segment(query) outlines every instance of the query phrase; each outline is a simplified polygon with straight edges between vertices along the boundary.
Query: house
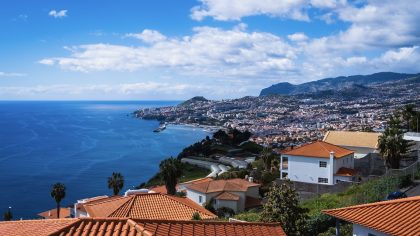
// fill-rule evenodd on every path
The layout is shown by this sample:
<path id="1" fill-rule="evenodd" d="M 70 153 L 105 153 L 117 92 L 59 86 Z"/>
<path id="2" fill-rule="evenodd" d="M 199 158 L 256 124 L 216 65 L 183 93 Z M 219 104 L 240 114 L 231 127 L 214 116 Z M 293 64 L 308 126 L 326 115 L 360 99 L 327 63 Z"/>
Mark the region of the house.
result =
<path id="1" fill-rule="evenodd" d="M 94 236 L 98 235 L 117 236 L 170 236 L 182 236 L 203 235 L 234 236 L 252 235 L 271 236 L 287 236 L 279 223 L 256 223 L 234 222 L 212 221 L 201 221 L 163 220 L 124 218 L 74 218 L 72 219 L 29 220 L 11 221 L 0 222 L 0 235 L 5 236 L 26 236 L 30 235 L 43 236 L 73 236 L 77 235 Z"/>
<path id="2" fill-rule="evenodd" d="M 245 210 L 251 208 L 261 205 L 259 191 L 260 184 L 255 183 L 242 179 L 238 179 L 219 180 L 215 180 L 191 184 L 186 186 L 187 197 L 196 203 L 202 205 L 209 201 L 216 210 L 222 207 L 227 207 L 233 210 L 237 213 Z"/>
<path id="3" fill-rule="evenodd" d="M 197 183 L 207 182 L 209 181 L 213 181 L 213 179 L 209 177 L 203 177 L 205 178 L 201 178 L 185 182 L 177 184 L 176 187 L 177 192 L 185 192 L 186 190 L 186 186 Z M 150 189 L 151 192 L 161 193 L 163 194 L 167 194 L 167 190 L 165 185 L 158 185 L 160 186 L 155 186 L 151 188 Z"/>
<path id="4" fill-rule="evenodd" d="M 405 132 L 403 138 L 406 140 L 411 142 L 410 152 L 419 159 L 420 157 L 420 133 L 418 132 Z"/>
<path id="5" fill-rule="evenodd" d="M 44 219 L 57 219 L 57 208 L 53 209 L 39 213 L 38 216 L 39 216 Z M 70 218 L 71 216 L 71 208 L 60 208 L 60 218 Z"/>
<path id="6" fill-rule="evenodd" d="M 349 222 L 353 224 L 353 236 L 378 236 L 393 235 L 416 236 L 420 235 L 420 196 L 406 198 L 353 206 L 342 208 L 322 211 L 326 214 L 341 220 Z M 337 221 L 337 231 L 340 231 L 339 225 L 340 227 L 339 221 Z"/>
<path id="7" fill-rule="evenodd" d="M 317 184 L 333 185 L 340 181 L 354 181 L 357 173 L 354 169 L 354 151 L 335 145 L 322 141 L 318 141 L 281 152 L 280 179 L 289 179 L 293 181 Z"/>
<path id="8" fill-rule="evenodd" d="M 97 196 L 95 197 L 82 199 L 77 201 L 74 205 L 74 216 L 75 218 L 84 217 L 88 217 L 87 213 L 84 207 L 85 204 L 89 204 L 98 203 L 102 201 L 106 201 L 113 198 L 118 198 L 119 196 L 110 197 L 106 195 L 101 195 L 103 196 Z"/>
<path id="9" fill-rule="evenodd" d="M 323 141 L 329 143 L 354 151 L 355 153 L 354 155 L 356 159 L 362 158 L 369 155 L 378 153 L 378 140 L 381 134 L 376 132 L 342 131 L 328 131 L 325 135 Z"/>
<path id="10" fill-rule="evenodd" d="M 179 197 L 157 193 L 144 193 L 140 194 L 136 194 L 125 196 L 120 196 L 110 197 L 107 199 L 103 199 L 83 204 L 83 214 L 79 214 L 80 216 L 95 217 L 123 217 L 147 219 L 185 220 L 190 220 L 193 214 L 197 212 L 200 215 L 201 219 L 215 219 L 217 216 L 191 200 L 187 198 Z"/>

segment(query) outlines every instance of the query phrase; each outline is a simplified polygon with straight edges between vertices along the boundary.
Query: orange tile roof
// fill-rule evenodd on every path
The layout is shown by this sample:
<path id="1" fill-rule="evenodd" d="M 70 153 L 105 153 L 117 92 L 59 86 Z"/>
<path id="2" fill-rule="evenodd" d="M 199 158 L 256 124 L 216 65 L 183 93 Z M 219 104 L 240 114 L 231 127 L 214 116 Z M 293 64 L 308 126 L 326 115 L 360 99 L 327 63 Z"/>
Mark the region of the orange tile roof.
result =
<path id="1" fill-rule="evenodd" d="M 231 191 L 238 191 L 243 192 L 247 191 L 249 187 L 258 186 L 260 186 L 260 184 L 250 182 L 246 180 L 237 178 L 237 179 L 220 180 L 216 180 L 194 184 L 193 184 L 186 186 L 186 188 L 204 193 L 216 192 Z"/>
<path id="2" fill-rule="evenodd" d="M 124 217 L 148 219 L 189 220 L 192 218 L 193 213 L 198 212 L 202 219 L 215 219 L 217 216 L 191 200 L 186 198 L 178 197 L 157 193 L 150 193 L 146 194 L 138 194 L 111 200 L 93 204 L 86 204 L 85 208 L 90 217 Z"/>
<path id="3" fill-rule="evenodd" d="M 39 213 L 38 216 L 40 216 L 46 219 L 57 219 L 57 208 L 53 209 Z M 71 208 L 60 208 L 60 218 L 67 218 L 71 216 Z"/>
<path id="4" fill-rule="evenodd" d="M 318 141 L 311 143 L 292 149 L 282 152 L 282 154 L 290 155 L 295 156 L 314 157 L 325 158 L 329 158 L 330 156 L 330 152 L 334 151 L 334 157 L 336 158 L 340 158 L 347 155 L 354 153 L 354 151 L 335 145 L 325 142 L 321 141 Z"/>
<path id="5" fill-rule="evenodd" d="M 180 185 L 187 185 L 199 183 L 213 181 L 213 179 L 209 177 L 203 177 L 205 178 L 201 178 L 185 182 L 177 184 L 176 187 L 177 191 L 178 190 Z M 167 194 L 167 190 L 165 185 L 158 185 L 160 186 L 155 186 L 150 189 L 152 191 L 158 193 Z"/>
<path id="6" fill-rule="evenodd" d="M 373 229 L 390 235 L 395 235 L 416 236 L 420 235 L 420 196 L 400 199 L 353 206 L 343 208 L 327 210 L 323 211 L 324 213 L 337 218 Z"/>
<path id="7" fill-rule="evenodd" d="M 348 176 L 346 177 L 355 176 L 357 173 L 358 172 L 354 169 L 343 167 L 339 168 L 339 169 L 335 175 L 338 176 Z"/>
<path id="8" fill-rule="evenodd" d="M 43 236 L 49 235 L 69 225 L 78 221 L 78 219 L 51 219 L 47 220 L 34 220 L 12 221 L 4 221 L 0 222 L 0 235 L 5 236 Z"/>
<path id="9" fill-rule="evenodd" d="M 161 186 L 157 186 L 150 188 L 150 191 L 152 191 L 156 193 L 158 193 L 167 194 L 167 190 L 165 185 L 159 185 Z M 177 184 L 176 189 L 178 186 Z"/>
<path id="10" fill-rule="evenodd" d="M 324 141 L 333 144 L 342 146 L 357 147 L 365 147 L 375 149 L 379 148 L 378 147 L 378 140 L 381 134 L 381 133 L 372 132 L 346 131 L 328 131 L 325 136 L 323 140 Z"/>
<path id="11" fill-rule="evenodd" d="M 26 220 L 20 221 L 4 222 L 0 223 L 0 235 L 5 236 L 29 236 L 36 235 L 42 236 L 46 235 L 57 236 L 74 236 L 78 235 L 91 236 L 101 235 L 114 236 L 145 236 L 149 235 L 162 236 L 172 236 L 183 235 L 187 236 L 194 235 L 230 235 L 234 236 L 251 235 L 284 236 L 286 235 L 280 225 L 276 223 L 255 223 L 203 221 L 148 220 L 142 219 L 115 218 L 82 218 L 78 219 L 41 220 L 35 221 Z"/>
<path id="12" fill-rule="evenodd" d="M 241 198 L 237 195 L 232 193 L 226 192 L 222 192 L 222 193 L 216 196 L 215 199 L 220 200 L 224 200 L 237 201 Z"/>

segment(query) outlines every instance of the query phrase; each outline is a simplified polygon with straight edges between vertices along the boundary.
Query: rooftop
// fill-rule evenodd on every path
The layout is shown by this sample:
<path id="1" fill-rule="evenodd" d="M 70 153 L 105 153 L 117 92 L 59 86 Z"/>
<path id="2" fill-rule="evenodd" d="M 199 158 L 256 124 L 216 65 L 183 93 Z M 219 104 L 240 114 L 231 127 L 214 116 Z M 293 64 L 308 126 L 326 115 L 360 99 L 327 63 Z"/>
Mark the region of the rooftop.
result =
<path id="1" fill-rule="evenodd" d="M 358 172 L 354 169 L 343 167 L 341 167 L 341 169 L 340 167 L 335 175 L 340 176 L 355 176 L 357 173 Z"/>
<path id="2" fill-rule="evenodd" d="M 327 210 L 323 211 L 324 213 L 337 218 L 373 229 L 391 235 L 400 235 L 411 236 L 420 235 L 420 196 L 400 199 L 353 206 L 343 208 Z"/>
<path id="3" fill-rule="evenodd" d="M 220 180 L 216 180 L 204 182 L 193 184 L 188 185 L 187 188 L 193 190 L 204 193 L 218 192 L 229 191 L 236 191 L 243 192 L 247 191 L 249 187 L 258 186 L 260 186 L 260 184 L 255 183 L 247 181 L 247 180 L 236 178 L 237 179 Z"/>
<path id="4" fill-rule="evenodd" d="M 124 217 L 148 219 L 185 220 L 191 220 L 193 213 L 198 212 L 202 219 L 214 219 L 218 217 L 206 209 L 205 208 L 186 198 L 178 197 L 157 193 L 148 193 L 146 194 L 139 194 L 123 197 L 115 198 L 97 203 L 89 204 L 85 204 L 85 208 L 90 217 Z"/>
<path id="5" fill-rule="evenodd" d="M 225 235 L 234 236 L 251 235 L 284 236 L 286 235 L 281 227 L 279 223 L 258 223 L 228 222 L 204 221 L 188 221 L 166 220 L 151 220 L 123 218 L 81 218 L 77 219 L 35 220 L 10 221 L 0 223 L 0 235 L 5 236 L 45 236 L 49 235 L 54 236 L 70 236 L 77 235 L 94 236 L 98 235 L 119 236 L 133 236 L 148 235 L 163 236 L 170 235 L 172 236 L 183 235 L 187 236 L 192 235 Z"/>
<path id="6" fill-rule="evenodd" d="M 339 146 L 322 141 L 317 141 L 307 144 L 303 145 L 299 147 L 282 152 L 282 154 L 290 155 L 295 156 L 314 157 L 325 158 L 329 158 L 331 152 L 334 152 L 334 158 L 340 158 L 348 155 L 354 153 L 353 151 Z"/>
<path id="7" fill-rule="evenodd" d="M 38 216 L 40 216 L 46 219 L 57 219 L 57 208 L 53 209 L 39 213 Z M 71 209 L 69 208 L 60 208 L 60 218 L 67 218 L 71 216 Z"/>
<path id="8" fill-rule="evenodd" d="M 364 147 L 368 148 L 377 149 L 378 147 L 378 139 L 381 134 L 382 133 L 372 132 L 366 132 L 344 131 L 328 131 L 324 137 L 323 141 L 333 144 L 342 146 L 357 147 Z"/>

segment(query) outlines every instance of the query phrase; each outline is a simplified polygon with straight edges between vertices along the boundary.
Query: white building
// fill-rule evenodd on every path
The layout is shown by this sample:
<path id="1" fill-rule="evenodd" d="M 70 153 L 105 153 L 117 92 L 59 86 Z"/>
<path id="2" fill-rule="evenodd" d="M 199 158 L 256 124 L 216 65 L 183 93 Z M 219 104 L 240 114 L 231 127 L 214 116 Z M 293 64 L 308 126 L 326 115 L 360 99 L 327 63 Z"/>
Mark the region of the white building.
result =
<path id="1" fill-rule="evenodd" d="M 420 133 L 416 132 L 409 132 L 405 133 L 403 138 L 406 140 L 411 141 L 412 145 L 410 148 L 411 150 L 411 152 L 416 153 L 414 154 L 418 157 L 416 158 L 420 158 Z"/>
<path id="2" fill-rule="evenodd" d="M 280 179 L 289 179 L 293 181 L 317 184 L 333 185 L 340 181 L 354 181 L 356 173 L 354 169 L 354 151 L 347 149 L 322 141 L 318 141 L 288 150 L 282 152 L 281 157 L 281 162 Z"/>
<path id="3" fill-rule="evenodd" d="M 186 186 L 187 198 L 188 198 L 201 205 L 210 202 L 216 210 L 222 207 L 229 207 L 237 213 L 256 206 L 261 205 L 259 191 L 260 184 L 255 183 L 242 179 L 230 179 L 228 180 L 216 180 L 192 184 Z"/>
<path id="4" fill-rule="evenodd" d="M 357 236 L 385 236 L 396 235 L 415 236 L 420 235 L 420 229 L 419 225 L 420 219 L 420 196 L 406 198 L 379 202 L 367 204 L 352 206 L 344 208 L 325 210 L 324 213 L 338 219 L 336 225 L 336 235 L 340 235 L 340 220 L 353 223 L 353 231 L 352 235 Z"/>

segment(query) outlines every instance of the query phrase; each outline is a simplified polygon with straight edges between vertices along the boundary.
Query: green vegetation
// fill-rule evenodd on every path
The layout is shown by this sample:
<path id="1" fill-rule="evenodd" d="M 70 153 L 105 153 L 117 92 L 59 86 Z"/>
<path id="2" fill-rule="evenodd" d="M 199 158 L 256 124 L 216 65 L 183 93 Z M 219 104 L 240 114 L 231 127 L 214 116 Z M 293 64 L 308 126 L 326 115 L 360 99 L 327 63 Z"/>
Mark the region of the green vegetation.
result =
<path id="1" fill-rule="evenodd" d="M 167 193 L 171 195 L 175 195 L 176 193 L 176 186 L 178 182 L 178 180 L 182 175 L 183 171 L 182 168 L 182 164 L 180 160 L 172 157 L 169 158 L 162 161 L 161 162 L 159 166 L 160 168 L 160 175 L 161 179 L 165 184 L 167 191 Z"/>
<path id="2" fill-rule="evenodd" d="M 186 163 L 181 163 L 183 172 L 181 178 L 180 176 L 179 181 L 180 183 L 206 177 L 210 172 L 208 169 L 203 168 L 193 165 Z M 160 173 L 157 173 L 145 183 L 143 183 L 136 187 L 138 189 L 145 187 L 149 187 L 156 186 L 164 184 L 161 178 Z"/>
<path id="3" fill-rule="evenodd" d="M 124 177 L 120 174 L 122 173 L 114 172 L 113 172 L 111 176 L 112 177 L 108 177 L 108 188 L 113 190 L 113 193 L 115 196 L 119 194 L 124 185 Z"/>
<path id="4" fill-rule="evenodd" d="M 256 209 L 252 209 L 248 211 L 245 211 L 234 216 L 235 219 L 241 220 L 249 222 L 256 222 L 260 221 L 260 218 L 261 210 Z"/>
<path id="5" fill-rule="evenodd" d="M 63 198 L 64 200 L 66 193 L 66 188 L 64 185 L 64 184 L 57 182 L 57 183 L 53 185 L 51 192 L 51 197 L 56 201 L 57 213 L 57 218 L 60 218 L 60 204 Z"/>
<path id="6" fill-rule="evenodd" d="M 267 195 L 267 202 L 264 204 L 262 213 L 261 214 L 261 220 L 265 222 L 279 222 L 287 235 L 305 235 L 306 231 L 306 227 L 307 209 L 301 207 L 299 203 L 299 199 L 298 194 L 292 186 L 290 181 L 284 181 L 281 185 L 273 184 L 270 189 Z"/>
<path id="7" fill-rule="evenodd" d="M 11 207 L 9 207 L 8 211 L 5 212 L 3 218 L 4 221 L 11 221 L 13 219 L 13 215 L 11 211 Z"/>
<path id="8" fill-rule="evenodd" d="M 200 214 L 198 212 L 194 212 L 192 216 L 192 219 L 190 220 L 202 220 Z"/>

